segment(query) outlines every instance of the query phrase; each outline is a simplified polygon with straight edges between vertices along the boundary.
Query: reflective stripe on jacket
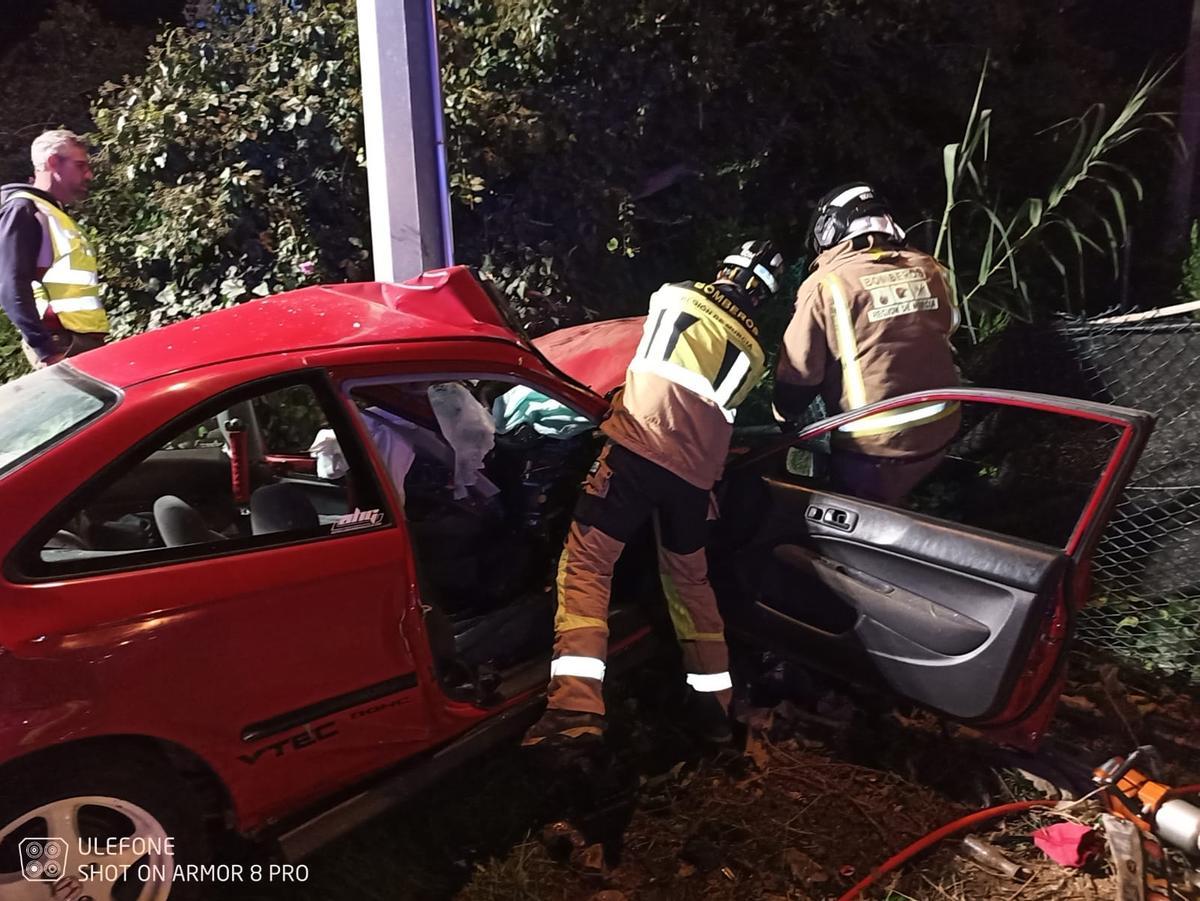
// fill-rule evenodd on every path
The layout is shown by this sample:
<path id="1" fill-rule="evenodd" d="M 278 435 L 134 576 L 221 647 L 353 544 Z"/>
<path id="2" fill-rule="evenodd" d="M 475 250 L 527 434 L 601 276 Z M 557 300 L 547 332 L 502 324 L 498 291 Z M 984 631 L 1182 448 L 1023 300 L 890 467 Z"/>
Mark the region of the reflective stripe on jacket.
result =
<path id="1" fill-rule="evenodd" d="M 763 377 L 765 360 L 752 310 L 744 309 L 735 301 L 736 293 L 724 293 L 720 286 L 696 282 L 663 286 L 652 295 L 642 337 L 627 374 L 625 384 L 602 428 L 617 443 L 702 488 L 708 489 L 721 473 L 727 454 L 736 410 Z"/>
<path id="2" fill-rule="evenodd" d="M 51 311 L 65 330 L 82 333 L 108 333 L 109 323 L 99 296 L 99 282 L 95 254 L 79 227 L 65 211 L 32 192 L 18 191 L 9 196 L 31 201 L 46 220 L 53 258 L 51 265 L 33 288 L 39 312 Z"/>
<path id="3" fill-rule="evenodd" d="M 716 404 L 730 423 L 734 422 L 735 410 L 762 376 L 765 364 L 764 353 L 758 341 L 758 330 L 752 318 L 711 284 L 695 283 L 691 285 L 665 285 L 651 296 L 649 312 L 642 338 L 630 366 L 631 370 L 653 372 Z"/>
<path id="4" fill-rule="evenodd" d="M 786 331 L 777 374 L 780 383 L 819 387 L 829 413 L 848 411 L 909 392 L 959 385 L 949 338 L 958 324 L 958 310 L 951 286 L 938 262 L 924 253 L 902 248 L 872 246 L 857 250 L 849 241 L 820 255 L 815 272 L 800 287 L 794 316 Z M 913 456 L 933 452 L 946 444 L 955 434 L 958 422 L 958 404 L 927 403 L 878 414 L 841 428 L 834 443 L 859 452 L 887 456 Z"/>

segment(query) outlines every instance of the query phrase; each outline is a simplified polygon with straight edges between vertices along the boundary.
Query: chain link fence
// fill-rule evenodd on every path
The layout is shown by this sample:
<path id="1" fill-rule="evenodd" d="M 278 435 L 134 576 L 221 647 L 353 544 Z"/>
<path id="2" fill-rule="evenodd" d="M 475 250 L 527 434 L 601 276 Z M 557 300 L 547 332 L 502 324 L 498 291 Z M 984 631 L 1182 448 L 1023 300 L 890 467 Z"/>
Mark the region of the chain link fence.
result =
<path id="1" fill-rule="evenodd" d="M 966 367 L 967 376 L 978 385 L 1069 396 L 1145 410 L 1158 416 L 1156 427 L 1098 548 L 1094 566 L 1093 600 L 1080 619 L 1079 639 L 1142 668 L 1175 675 L 1200 685 L 1200 365 L 1200 323 L 1188 313 L 1166 317 L 1139 315 L 1087 322 L 1013 327 L 974 350 Z"/>

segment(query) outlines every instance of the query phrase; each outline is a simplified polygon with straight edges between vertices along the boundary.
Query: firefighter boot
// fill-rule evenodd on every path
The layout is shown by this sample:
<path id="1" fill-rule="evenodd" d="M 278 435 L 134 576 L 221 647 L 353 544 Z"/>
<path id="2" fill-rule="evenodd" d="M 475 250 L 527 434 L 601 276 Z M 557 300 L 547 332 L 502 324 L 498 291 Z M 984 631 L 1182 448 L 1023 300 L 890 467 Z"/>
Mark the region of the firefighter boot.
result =
<path id="1" fill-rule="evenodd" d="M 522 741 L 522 748 L 587 752 L 599 748 L 606 726 L 605 718 L 599 714 L 552 708 L 548 708 L 539 720 L 526 733 Z"/>
<path id="2" fill-rule="evenodd" d="M 732 747 L 733 737 L 729 712 L 714 693 L 700 692 L 689 688 L 684 697 L 681 708 L 684 729 L 700 742 L 718 750 Z"/>

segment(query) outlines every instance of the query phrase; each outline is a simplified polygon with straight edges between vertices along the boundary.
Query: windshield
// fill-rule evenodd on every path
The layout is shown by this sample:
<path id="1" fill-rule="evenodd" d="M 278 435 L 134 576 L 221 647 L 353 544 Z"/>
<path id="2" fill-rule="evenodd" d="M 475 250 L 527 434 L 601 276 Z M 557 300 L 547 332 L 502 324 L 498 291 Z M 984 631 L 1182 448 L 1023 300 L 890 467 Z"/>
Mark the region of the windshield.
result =
<path id="1" fill-rule="evenodd" d="M 56 364 L 0 386 L 0 478 L 7 473 L 113 406 L 120 397 L 115 390 L 66 366 Z"/>

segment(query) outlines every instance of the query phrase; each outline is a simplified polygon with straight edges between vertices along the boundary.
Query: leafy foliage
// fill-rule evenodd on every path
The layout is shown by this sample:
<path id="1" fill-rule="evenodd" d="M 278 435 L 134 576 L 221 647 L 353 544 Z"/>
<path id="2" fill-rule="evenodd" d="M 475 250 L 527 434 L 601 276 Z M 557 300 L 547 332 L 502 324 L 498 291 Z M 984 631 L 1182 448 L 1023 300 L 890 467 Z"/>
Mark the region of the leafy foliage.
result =
<path id="1" fill-rule="evenodd" d="M 0 316 L 0 382 L 17 377 L 29 371 L 21 346 L 21 338 L 16 329 L 5 316 Z"/>
<path id="2" fill-rule="evenodd" d="M 1085 72 L 1101 67 L 1057 22 L 1034 4 L 947 4 L 810 0 L 784 5 L 758 0 L 742 4 L 680 4 L 646 0 L 556 5 L 546 0 L 446 0 L 441 4 L 443 59 L 452 179 L 458 205 L 455 228 L 462 258 L 479 263 L 513 294 L 525 297 L 535 327 L 582 314 L 620 315 L 640 308 L 648 291 L 661 281 L 709 273 L 713 258 L 750 232 L 768 232 L 795 255 L 801 254 L 811 201 L 833 184 L 866 175 L 886 187 L 900 207 L 920 218 L 939 178 L 938 150 L 971 101 L 967 85 L 988 41 L 998 46 L 994 76 L 1001 87 L 1019 89 L 1028 117 L 1046 123 L 1083 106 L 1094 87 Z M 1060 50 L 1082 63 L 1068 74 Z M 1038 85 L 1050 82 L 1063 86 L 1052 99 Z"/>
<path id="3" fill-rule="evenodd" d="M 833 183 L 868 173 L 918 215 L 938 178 L 937 148 L 946 141 L 943 123 L 959 121 L 971 95 L 955 88 L 981 57 L 980 22 L 987 22 L 997 44 L 997 83 L 1020 86 L 1032 73 L 1065 86 L 1058 96 L 1070 101 L 1093 87 L 1079 72 L 1090 55 L 1033 2 L 998 11 L 983 0 L 967 0 L 950 10 L 932 0 L 879 4 L 853 0 L 806 0 L 783 8 L 766 0 L 731 6 L 642 0 L 554 5 L 548 0 L 443 0 L 438 11 L 458 259 L 477 265 L 511 294 L 531 329 L 640 311 L 650 290 L 663 281 L 709 275 L 714 260 L 750 233 L 767 233 L 799 253 L 811 199 Z M 354 15 L 351 0 L 265 0 L 244 17 L 231 2 L 206 30 L 170 29 L 153 46 L 146 73 L 104 93 L 96 109 L 99 176 L 87 224 L 98 239 L 113 318 L 122 334 L 305 283 L 364 278 L 370 273 Z M 1060 113 L 1040 92 L 1029 100 L 1030 115 L 1047 122 Z M 1032 54 L 1023 36 L 1040 34 Z M 921 95 L 920 108 L 896 99 Z M 888 78 L 873 77 L 885 59 Z"/>
<path id="4" fill-rule="evenodd" d="M 458 260 L 478 265 L 512 295 L 532 332 L 588 318 L 638 313 L 650 291 L 663 281 L 709 275 L 716 260 L 746 236 L 766 233 L 800 258 L 812 200 L 832 184 L 866 175 L 885 187 L 906 218 L 921 218 L 941 179 L 938 151 L 970 105 L 973 74 L 986 44 L 993 47 L 992 87 L 1018 97 L 1026 122 L 1048 123 L 1104 94 L 1113 79 L 1106 60 L 1084 46 L 1063 18 L 1034 0 L 998 5 L 979 0 L 947 5 L 928 0 L 804 0 L 783 6 L 767 0 L 731 5 L 632 0 L 555 5 L 548 0 L 441 0 L 438 17 Z M 170 28 L 158 37 L 143 73 L 105 90 L 95 108 L 98 179 L 84 224 L 98 240 L 106 297 L 119 335 L 303 284 L 367 278 L 370 268 L 354 9 L 352 0 L 267 0 L 254 4 L 221 0 L 204 28 Z"/>
<path id="5" fill-rule="evenodd" d="M 1188 253 L 1183 261 L 1179 288 L 1179 292 L 1184 300 L 1200 300 L 1200 223 L 1193 222 L 1190 232 Z"/>
<path id="6" fill-rule="evenodd" d="M 58 0 L 32 34 L 10 45 L 0 57 L 0 182 L 23 182 L 31 175 L 29 144 L 41 131 L 64 126 L 82 134 L 93 128 L 88 106 L 101 84 L 142 68 L 146 49 L 153 39 L 153 28 L 117 26 L 101 15 L 93 4 L 76 0 Z M 5 10 L 5 27 L 11 23 L 9 10 Z"/>
<path id="7" fill-rule="evenodd" d="M 1104 637 L 1104 643 L 1123 656 L 1136 661 L 1147 668 L 1170 674 L 1181 674 L 1193 681 L 1200 679 L 1200 597 L 1186 596 L 1163 598 L 1135 598 L 1116 593 L 1107 593 L 1099 596 L 1085 615 L 1089 617 L 1093 643 L 1099 637 Z"/>
<path id="8" fill-rule="evenodd" d="M 1120 149 L 1147 133 L 1165 137 L 1173 130 L 1168 116 L 1146 110 L 1147 103 L 1171 71 L 1169 66 L 1147 72 L 1117 114 L 1110 119 L 1103 104 L 1092 104 L 1084 114 L 1048 130 L 1054 135 L 1065 129 L 1075 131 L 1075 143 L 1058 177 L 1038 196 L 1028 196 L 1013 206 L 987 182 L 992 129 L 992 109 L 980 108 L 988 69 L 982 72 L 962 140 L 944 147 L 945 207 L 939 224 L 935 252 L 945 263 L 954 278 L 967 325 L 973 336 L 983 337 L 1012 316 L 1030 320 L 1038 310 L 1030 290 L 1038 264 L 1049 263 L 1062 281 L 1062 302 L 1069 311 L 1072 296 L 1083 299 L 1083 256 L 1087 249 L 1109 258 L 1114 278 L 1120 272 L 1121 254 L 1129 234 L 1127 207 L 1145 197 L 1141 180 L 1121 162 Z M 1042 305 L 1041 312 L 1057 309 L 1054 305 Z"/>
<path id="9" fill-rule="evenodd" d="M 120 335 L 313 282 L 360 280 L 368 275 L 365 180 L 362 168 L 360 92 L 352 2 L 324 3 L 298 8 L 282 0 L 268 0 L 227 30 L 169 29 L 151 49 L 146 75 L 104 91 L 95 111 L 99 160 L 87 224 L 95 236 L 106 286 L 107 303 Z"/>

